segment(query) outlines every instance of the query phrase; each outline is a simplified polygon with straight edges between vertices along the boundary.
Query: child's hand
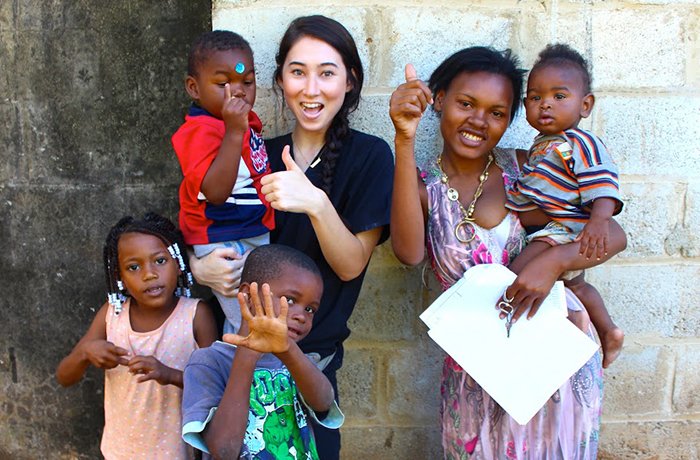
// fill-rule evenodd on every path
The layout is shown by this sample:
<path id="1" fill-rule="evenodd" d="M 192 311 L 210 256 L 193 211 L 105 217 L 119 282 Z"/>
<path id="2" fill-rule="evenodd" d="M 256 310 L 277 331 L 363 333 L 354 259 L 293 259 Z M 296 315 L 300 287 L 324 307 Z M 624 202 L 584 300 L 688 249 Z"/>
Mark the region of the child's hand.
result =
<path id="1" fill-rule="evenodd" d="M 402 84 L 392 93 L 390 101 L 390 116 L 394 125 L 397 134 L 409 139 L 414 138 L 420 120 L 428 105 L 433 103 L 431 92 L 427 85 L 422 81 L 417 78 L 416 71 L 412 64 L 406 64 L 405 73 L 406 82 Z"/>
<path id="2" fill-rule="evenodd" d="M 165 365 L 153 356 L 136 356 L 128 361 L 129 372 L 133 374 L 140 374 L 136 381 L 139 383 L 154 380 L 163 385 L 167 385 L 173 383 L 172 374 L 173 369 Z"/>
<path id="3" fill-rule="evenodd" d="M 262 284 L 262 303 L 259 295 L 257 282 L 252 282 L 250 286 L 250 295 L 246 296 L 243 292 L 238 294 L 243 320 L 246 322 L 250 332 L 245 337 L 237 334 L 225 334 L 222 339 L 228 343 L 248 348 L 261 353 L 284 353 L 289 349 L 287 321 L 288 304 L 284 296 L 279 299 L 280 310 L 279 315 L 275 314 L 272 295 L 268 283 Z M 252 315 L 249 299 L 256 315 Z"/>
<path id="4" fill-rule="evenodd" d="M 248 116 L 252 106 L 246 102 L 244 98 L 233 96 L 231 93 L 230 84 L 225 84 L 225 97 L 222 109 L 222 117 L 225 123 L 227 131 L 243 133 L 248 129 Z"/>
<path id="5" fill-rule="evenodd" d="M 609 230 L 609 220 L 596 218 L 591 217 L 578 236 L 576 240 L 580 242 L 579 254 L 584 255 L 589 260 L 595 251 L 596 259 L 600 260 L 603 256 L 608 254 Z"/>
<path id="6" fill-rule="evenodd" d="M 125 356 L 129 354 L 126 349 L 119 347 L 108 341 L 100 339 L 86 342 L 82 347 L 85 358 L 93 365 L 98 368 L 105 369 L 112 369 L 119 365 L 128 365 L 128 360 Z"/>

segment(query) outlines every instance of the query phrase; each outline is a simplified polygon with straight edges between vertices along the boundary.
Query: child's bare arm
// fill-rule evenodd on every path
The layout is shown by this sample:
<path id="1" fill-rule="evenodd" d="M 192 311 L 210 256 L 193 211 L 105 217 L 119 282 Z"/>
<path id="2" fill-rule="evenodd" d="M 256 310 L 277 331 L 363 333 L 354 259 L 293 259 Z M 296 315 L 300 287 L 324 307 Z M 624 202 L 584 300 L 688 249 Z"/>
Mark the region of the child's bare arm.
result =
<path id="1" fill-rule="evenodd" d="M 257 362 L 262 354 L 258 352 L 240 345 L 236 351 L 227 383 L 222 397 L 214 416 L 202 435 L 211 454 L 216 459 L 238 458 L 241 450 L 247 427 L 251 386 Z M 243 336 L 249 335 L 250 330 L 248 322 L 244 318 L 239 331 Z M 247 309 L 246 298 L 239 293 L 239 300 L 242 312 Z M 226 334 L 224 340 L 228 338 L 233 334 Z"/>
<path id="2" fill-rule="evenodd" d="M 299 391 L 310 408 L 317 412 L 324 412 L 329 410 L 335 398 L 333 387 L 327 377 L 304 354 L 298 346 L 293 340 L 289 339 L 289 349 L 285 352 L 275 354 L 284 364 L 288 369 L 294 380 Z"/>
<path id="3" fill-rule="evenodd" d="M 590 217 L 577 239 L 580 243 L 579 254 L 585 255 L 589 258 L 594 255 L 599 259 L 603 257 L 608 251 L 610 222 L 618 204 L 615 199 L 602 197 L 594 200 L 591 209 Z"/>
<path id="4" fill-rule="evenodd" d="M 225 100 L 222 113 L 226 129 L 219 151 L 209 168 L 202 182 L 201 190 L 209 202 L 219 205 L 227 201 L 236 182 L 241 155 L 244 135 L 248 127 L 248 114 L 253 107 L 242 98 L 232 96 L 228 83 L 225 88 Z"/>
<path id="5" fill-rule="evenodd" d="M 194 336 L 197 343 L 200 348 L 209 347 L 212 343 L 218 339 L 218 329 L 211 309 L 208 304 L 202 301 L 199 301 L 193 322 Z"/>
<path id="6" fill-rule="evenodd" d="M 109 306 L 106 302 L 97 313 L 86 333 L 67 356 L 62 360 L 57 369 L 56 374 L 57 381 L 63 386 L 70 386 L 80 381 L 90 364 L 103 369 L 109 369 L 121 364 L 125 365 L 129 362 L 125 357 L 128 351 L 107 341 L 105 321 Z"/>
<path id="7" fill-rule="evenodd" d="M 215 459 L 221 459 L 238 458 L 240 453 L 247 427 L 251 386 L 256 365 L 261 354 L 244 347 L 240 347 L 236 350 L 227 384 L 224 393 L 214 416 L 202 435 L 210 452 Z M 246 326 L 243 322 L 242 329 Z"/>

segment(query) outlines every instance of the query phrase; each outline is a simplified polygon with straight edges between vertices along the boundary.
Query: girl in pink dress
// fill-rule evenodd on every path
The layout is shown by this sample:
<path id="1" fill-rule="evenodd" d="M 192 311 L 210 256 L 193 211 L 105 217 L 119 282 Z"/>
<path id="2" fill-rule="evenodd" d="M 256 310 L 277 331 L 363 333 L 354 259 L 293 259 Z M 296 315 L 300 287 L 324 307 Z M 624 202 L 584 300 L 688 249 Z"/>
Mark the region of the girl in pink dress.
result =
<path id="1" fill-rule="evenodd" d="M 523 72 L 509 51 L 501 53 L 489 48 L 475 47 L 462 50 L 445 60 L 433 73 L 427 85 L 418 79 L 411 64 L 406 67 L 406 81 L 392 95 L 389 111 L 396 130 L 396 163 L 391 220 L 392 245 L 399 260 L 412 266 L 423 261 L 426 245 L 434 272 L 445 290 L 461 278 L 465 271 L 476 264 L 493 263 L 508 265 L 524 246 L 524 233 L 516 214 L 505 208 L 505 190 L 517 177 L 525 152 L 499 148 L 498 143 L 515 115 L 522 97 Z M 445 360 L 441 384 L 442 439 L 445 459 L 596 459 L 602 399 L 602 373 L 600 355 L 596 354 L 557 391 L 526 426 L 519 425 L 448 355 Z M 577 255 L 577 244 L 557 247 L 558 251 L 538 259 L 523 269 L 510 290 L 517 290 L 526 301 L 514 307 L 522 309 L 538 306 L 565 269 L 587 267 L 600 263 Z M 423 112 L 431 103 L 439 115 L 443 152 L 418 172 L 414 158 L 416 128 Z M 566 293 L 570 319 L 588 333 L 592 333 L 587 316 L 576 296 Z M 614 228 L 614 247 L 606 259 L 624 248 L 625 240 L 620 228 Z M 513 385 L 526 376 L 513 375 Z"/>
<path id="2" fill-rule="evenodd" d="M 181 405 L 184 368 L 192 352 L 199 347 L 208 347 L 216 338 L 217 332 L 213 316 L 207 304 L 188 296 L 191 277 L 181 251 L 185 249 L 181 234 L 169 220 L 153 213 L 147 213 L 142 220 L 124 217 L 110 231 L 104 246 L 105 269 L 109 293 L 108 300 L 97 313 L 89 329 L 70 353 L 59 365 L 56 374 L 58 382 L 65 387 L 76 384 L 82 379 L 88 367 L 92 365 L 105 371 L 104 411 L 105 423 L 101 444 L 101 451 L 106 460 L 134 460 L 139 459 L 190 460 L 194 454 L 181 437 Z"/>

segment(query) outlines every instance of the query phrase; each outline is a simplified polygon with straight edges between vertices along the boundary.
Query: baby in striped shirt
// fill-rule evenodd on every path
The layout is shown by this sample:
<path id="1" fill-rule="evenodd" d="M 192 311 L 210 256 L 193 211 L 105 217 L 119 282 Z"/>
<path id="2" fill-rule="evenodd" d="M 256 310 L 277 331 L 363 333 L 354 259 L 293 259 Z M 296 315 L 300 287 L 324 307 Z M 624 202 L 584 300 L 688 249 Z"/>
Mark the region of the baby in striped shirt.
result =
<path id="1" fill-rule="evenodd" d="M 579 254 L 589 259 L 594 256 L 599 260 L 606 258 L 611 237 L 610 226 L 615 224 L 612 217 L 623 209 L 619 191 L 618 171 L 603 142 L 592 133 L 577 127 L 581 119 L 589 116 L 596 101 L 591 91 L 591 77 L 586 60 L 568 45 L 554 43 L 541 51 L 529 75 L 524 103 L 528 123 L 539 132 L 522 167 L 522 175 L 508 192 L 507 207 L 520 213 L 520 218 L 528 233 L 528 245 L 510 267 L 516 273 L 541 253 L 553 246 L 576 242 L 580 244 Z M 566 272 L 562 277 L 567 285 L 584 304 L 599 335 L 603 351 L 603 367 L 608 367 L 620 354 L 625 334 L 612 320 L 598 291 L 584 280 L 583 271 Z"/>

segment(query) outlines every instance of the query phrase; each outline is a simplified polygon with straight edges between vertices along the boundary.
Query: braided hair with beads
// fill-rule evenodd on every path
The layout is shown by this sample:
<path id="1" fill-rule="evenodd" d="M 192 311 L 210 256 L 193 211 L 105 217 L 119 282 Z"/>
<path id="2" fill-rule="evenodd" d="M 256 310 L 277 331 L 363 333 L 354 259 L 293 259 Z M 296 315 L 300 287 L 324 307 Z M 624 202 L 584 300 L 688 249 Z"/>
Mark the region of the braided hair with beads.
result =
<path id="1" fill-rule="evenodd" d="M 297 18 L 291 22 L 280 42 L 279 48 L 275 58 L 276 62 L 276 69 L 273 76 L 273 88 L 276 92 L 282 77 L 282 69 L 288 54 L 293 45 L 301 38 L 310 37 L 323 41 L 335 49 L 342 58 L 347 71 L 347 77 L 350 89 L 345 95 L 343 102 L 338 112 L 333 119 L 325 135 L 325 144 L 321 151 L 322 163 L 322 188 L 326 194 L 330 195 L 332 189 L 336 162 L 340 155 L 340 151 L 346 138 L 351 134 L 348 116 L 358 107 L 364 76 L 362 63 L 354 40 L 346 28 L 338 22 L 330 18 L 320 15 L 311 15 Z"/>
<path id="2" fill-rule="evenodd" d="M 123 284 L 120 279 L 118 257 L 118 243 L 121 236 L 127 233 L 140 233 L 155 236 L 162 241 L 177 264 L 179 269 L 177 288 L 174 294 L 181 296 L 190 297 L 190 289 L 193 279 L 188 267 L 186 258 L 181 254 L 185 247 L 184 241 L 181 233 L 169 219 L 152 212 L 147 212 L 141 220 L 130 216 L 123 217 L 110 230 L 105 241 L 103 251 L 105 272 L 107 285 L 108 301 L 114 308 L 115 314 L 119 314 L 122 309 L 122 304 L 126 298 L 126 294 Z"/>

